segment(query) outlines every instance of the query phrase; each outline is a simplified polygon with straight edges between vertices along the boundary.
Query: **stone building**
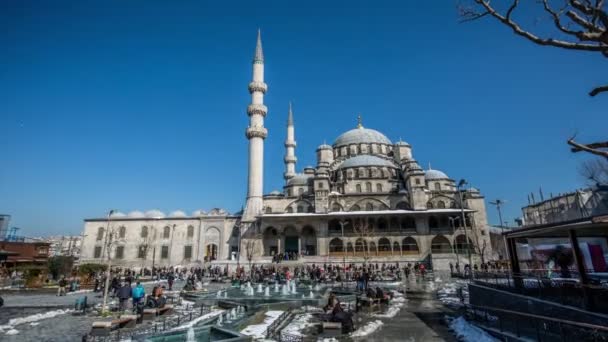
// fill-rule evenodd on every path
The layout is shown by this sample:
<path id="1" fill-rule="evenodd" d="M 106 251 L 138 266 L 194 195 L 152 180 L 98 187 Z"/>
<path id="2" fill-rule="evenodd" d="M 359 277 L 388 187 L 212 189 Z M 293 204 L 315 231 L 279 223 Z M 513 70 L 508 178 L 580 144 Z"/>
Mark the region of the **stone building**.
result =
<path id="1" fill-rule="evenodd" d="M 529 205 L 522 208 L 524 226 L 556 223 L 596 216 L 608 214 L 608 188 L 599 186 L 599 187 L 580 189 L 572 192 L 551 196 L 547 199 L 543 199 L 539 202 L 530 203 Z"/>
<path id="2" fill-rule="evenodd" d="M 99 260 L 104 254 L 107 227 L 118 237 L 114 253 L 120 264 L 135 266 L 172 265 L 209 261 L 228 262 L 240 253 L 241 262 L 251 258 L 257 262 L 270 262 L 274 254 L 295 253 L 301 255 L 300 261 L 319 262 L 341 262 L 345 257 L 352 261 L 427 261 L 436 268 L 445 269 L 448 262 L 455 262 L 455 252 L 464 254 L 470 247 L 477 261 L 481 253 L 487 258 L 491 253 L 484 198 L 477 189 L 460 186 L 444 172 L 430 168 L 423 170 L 414 157 L 412 146 L 403 141 L 393 142 L 379 131 L 364 127 L 360 115 L 356 127 L 338 136 L 332 145 L 322 144 L 316 149 L 317 165 L 305 167 L 300 173 L 296 171 L 296 149 L 294 113 L 290 104 L 287 113 L 284 189 L 263 195 L 264 140 L 269 134 L 263 123 L 268 112 L 263 100 L 268 88 L 264 80 L 264 57 L 259 32 L 253 62 L 253 79 L 248 87 L 252 100 L 246 111 L 250 121 L 245 133 L 249 143 L 248 190 L 244 212 L 233 215 L 217 210 L 209 214 L 196 212 L 189 216 L 179 211 L 166 216 L 159 212 L 114 214 L 108 218 L 86 219 L 82 259 Z"/>

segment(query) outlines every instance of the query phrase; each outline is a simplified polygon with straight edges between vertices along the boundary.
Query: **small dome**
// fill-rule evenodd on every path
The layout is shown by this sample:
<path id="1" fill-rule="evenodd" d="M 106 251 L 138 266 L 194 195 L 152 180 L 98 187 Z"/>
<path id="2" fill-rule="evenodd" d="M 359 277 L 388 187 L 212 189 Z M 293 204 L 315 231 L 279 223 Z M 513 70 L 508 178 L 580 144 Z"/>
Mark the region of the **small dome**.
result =
<path id="1" fill-rule="evenodd" d="M 275 190 L 271 192 L 270 191 L 270 195 L 274 196 L 278 196 L 282 195 L 282 192 L 278 191 L 279 190 Z"/>
<path id="2" fill-rule="evenodd" d="M 351 144 L 370 143 L 392 145 L 392 142 L 383 134 L 375 130 L 362 127 L 360 127 L 348 131 L 339 136 L 332 146 L 337 147 Z"/>
<path id="3" fill-rule="evenodd" d="M 187 215 L 184 211 L 178 210 L 174 211 L 169 214 L 169 217 L 187 217 Z"/>
<path id="4" fill-rule="evenodd" d="M 309 181 L 312 177 L 314 175 L 310 174 L 306 174 L 298 173 L 287 181 L 287 185 L 289 186 L 294 185 L 308 185 Z"/>
<path id="5" fill-rule="evenodd" d="M 130 218 L 144 218 L 145 216 L 145 214 L 143 212 L 139 211 L 130 211 L 127 216 Z"/>
<path id="6" fill-rule="evenodd" d="M 359 155 L 346 159 L 338 168 L 348 168 L 366 166 L 375 166 L 388 167 L 395 168 L 396 166 L 388 160 L 376 156 L 370 155 Z"/>
<path id="7" fill-rule="evenodd" d="M 467 190 L 468 191 L 474 193 L 480 193 L 480 190 L 474 187 L 472 187 Z"/>
<path id="8" fill-rule="evenodd" d="M 409 147 L 412 146 L 408 143 L 404 141 L 401 140 L 396 143 L 394 144 L 397 146 L 405 146 Z"/>
<path id="9" fill-rule="evenodd" d="M 165 214 L 159 210 L 153 209 L 155 210 L 150 210 L 145 213 L 145 216 L 149 218 L 164 218 L 165 216 Z"/>
<path id="10" fill-rule="evenodd" d="M 115 218 L 122 218 L 128 216 L 123 213 L 118 211 L 113 212 L 110 216 L 110 217 Z"/>
<path id="11" fill-rule="evenodd" d="M 430 169 L 426 171 L 425 172 L 425 179 L 428 180 L 434 180 L 445 179 L 449 179 L 449 178 L 446 174 L 441 171 L 437 170 Z"/>
<path id="12" fill-rule="evenodd" d="M 205 211 L 201 209 L 197 210 L 195 210 L 192 214 L 192 216 L 196 217 L 205 216 L 207 215 L 206 211 Z"/>
<path id="13" fill-rule="evenodd" d="M 229 214 L 223 209 L 219 208 L 213 208 L 209 213 L 210 216 L 225 216 Z"/>
<path id="14" fill-rule="evenodd" d="M 330 150 L 333 148 L 329 145 L 327 144 L 323 144 L 319 146 L 318 145 L 317 151 L 320 150 Z"/>

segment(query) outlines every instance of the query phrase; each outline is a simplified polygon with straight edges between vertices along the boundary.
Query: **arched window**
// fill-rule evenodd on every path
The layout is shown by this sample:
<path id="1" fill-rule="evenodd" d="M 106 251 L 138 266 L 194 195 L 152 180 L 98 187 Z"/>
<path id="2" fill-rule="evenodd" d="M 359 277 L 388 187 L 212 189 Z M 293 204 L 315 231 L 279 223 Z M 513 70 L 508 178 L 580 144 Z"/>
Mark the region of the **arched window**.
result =
<path id="1" fill-rule="evenodd" d="M 291 207 L 287 207 L 286 212 L 289 213 L 293 213 L 293 208 Z"/>
<path id="2" fill-rule="evenodd" d="M 297 205 L 297 212 L 299 213 L 303 213 L 304 211 L 304 210 L 303 206 L 299 205 L 298 207 Z"/>
<path id="3" fill-rule="evenodd" d="M 288 189 L 287 190 L 287 196 L 290 197 L 292 196 L 292 189 L 290 188 Z"/>
<path id="4" fill-rule="evenodd" d="M 358 252 L 363 252 L 367 250 L 367 242 L 364 240 L 360 238 L 356 240 L 355 247 L 355 251 Z"/>
<path id="5" fill-rule="evenodd" d="M 192 238 L 194 235 L 194 227 L 192 226 L 188 226 L 187 229 L 187 236 L 188 238 Z"/>
<path id="6" fill-rule="evenodd" d="M 445 236 L 441 235 L 438 235 L 432 239 L 431 244 L 431 252 L 434 253 L 451 253 L 452 251 L 451 245 L 449 241 Z"/>
<path id="7" fill-rule="evenodd" d="M 382 193 L 381 192 L 383 191 L 382 186 L 383 185 L 379 183 L 377 184 L 376 185 L 376 192 Z"/>
<path id="8" fill-rule="evenodd" d="M 366 211 L 372 211 L 374 210 L 373 205 L 373 204 L 368 202 L 366 205 Z"/>
<path id="9" fill-rule="evenodd" d="M 396 241 L 394 242 L 393 243 L 393 252 L 399 253 L 400 249 L 399 243 Z"/>
<path id="10" fill-rule="evenodd" d="M 97 233 L 96 240 L 99 241 L 103 239 L 104 232 L 104 228 L 103 227 L 99 227 Z"/>
<path id="11" fill-rule="evenodd" d="M 335 238 L 331 240 L 329 244 L 329 252 L 332 253 L 342 253 L 344 250 L 344 244 L 342 240 L 338 238 Z"/>
<path id="12" fill-rule="evenodd" d="M 416 241 L 413 237 L 407 237 L 403 239 L 402 244 L 402 252 L 405 254 L 418 254 L 419 252 L 418 246 Z"/>
<path id="13" fill-rule="evenodd" d="M 366 192 L 370 193 L 371 191 L 372 193 L 372 184 L 369 182 L 367 182 L 366 185 Z"/>
<path id="14" fill-rule="evenodd" d="M 342 210 L 341 206 L 337 203 L 334 203 L 332 206 L 332 211 L 336 211 L 337 212 Z"/>
<path id="15" fill-rule="evenodd" d="M 359 205 L 356 204 L 352 206 L 350 210 L 351 211 L 361 211 L 361 209 Z"/>
<path id="16" fill-rule="evenodd" d="M 407 210 L 408 208 L 408 204 L 405 202 L 399 202 L 398 204 L 397 202 L 396 209 L 403 210 Z"/>
<path id="17" fill-rule="evenodd" d="M 456 237 L 455 242 L 455 248 L 457 253 L 467 253 L 467 250 L 470 250 L 471 253 L 474 253 L 473 244 L 471 240 L 469 238 L 469 243 L 467 244 L 465 235 L 461 234 Z"/>
<path id="18" fill-rule="evenodd" d="M 320 182 L 319 184 L 318 182 L 318 187 L 319 189 L 323 189 L 324 187 L 324 183 Z"/>
<path id="19" fill-rule="evenodd" d="M 163 229 L 163 238 L 166 239 L 170 238 L 170 228 L 169 226 L 165 226 Z"/>
<path id="20" fill-rule="evenodd" d="M 407 216 L 408 217 L 403 217 L 401 220 L 401 229 L 416 229 L 416 223 L 414 218 L 413 217 Z"/>
<path id="21" fill-rule="evenodd" d="M 341 228 L 340 221 L 337 219 L 333 219 L 328 222 L 328 232 L 331 233 L 338 234 L 336 233 L 341 233 Z"/>
<path id="22" fill-rule="evenodd" d="M 303 195 L 304 193 L 304 189 L 302 188 L 298 188 L 298 195 Z"/>
<path id="23" fill-rule="evenodd" d="M 141 238 L 147 238 L 148 236 L 148 228 L 147 226 L 143 226 L 141 229 L 141 235 L 140 233 Z"/>
<path id="24" fill-rule="evenodd" d="M 356 184 L 356 191 L 357 193 L 361 193 L 362 191 L 362 189 L 361 184 Z"/>
<path id="25" fill-rule="evenodd" d="M 439 182 L 435 182 L 434 185 L 434 189 L 438 191 L 441 190 L 441 187 Z"/>
<path id="26" fill-rule="evenodd" d="M 438 228 L 439 224 L 437 217 L 433 216 L 430 216 L 428 220 L 429 228 Z"/>
<path id="27" fill-rule="evenodd" d="M 122 226 L 119 229 L 119 238 L 125 238 L 126 232 L 126 227 Z"/>
<path id="28" fill-rule="evenodd" d="M 390 241 L 386 238 L 381 238 L 378 242 L 378 250 L 380 253 L 387 252 L 391 253 L 391 245 Z"/>
<path id="29" fill-rule="evenodd" d="M 271 214 L 272 212 L 272 208 L 270 207 L 266 207 L 265 212 L 267 214 Z"/>
<path id="30" fill-rule="evenodd" d="M 441 208 L 442 209 L 446 207 L 445 204 L 445 202 L 441 200 L 437 202 L 437 208 Z"/>
<path id="31" fill-rule="evenodd" d="M 420 178 L 416 178 L 415 180 L 415 184 L 418 185 L 422 184 L 421 183 Z"/>
<path id="32" fill-rule="evenodd" d="M 397 217 L 391 217 L 390 220 L 390 226 L 391 230 L 398 230 L 399 228 L 399 221 Z"/>
<path id="33" fill-rule="evenodd" d="M 427 209 L 432 209 L 433 207 L 433 203 L 429 201 L 428 203 L 427 201 Z"/>
<path id="34" fill-rule="evenodd" d="M 307 212 L 309 213 L 313 213 L 314 211 L 314 207 L 311 205 L 307 207 Z"/>

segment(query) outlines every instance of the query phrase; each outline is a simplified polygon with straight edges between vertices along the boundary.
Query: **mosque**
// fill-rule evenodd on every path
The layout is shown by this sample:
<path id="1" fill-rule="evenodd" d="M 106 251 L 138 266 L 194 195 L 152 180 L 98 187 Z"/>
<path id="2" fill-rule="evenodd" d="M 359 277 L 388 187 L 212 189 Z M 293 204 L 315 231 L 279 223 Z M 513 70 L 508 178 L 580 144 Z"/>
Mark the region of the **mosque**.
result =
<path id="1" fill-rule="evenodd" d="M 424 261 L 439 269 L 447 269 L 450 262 L 468 263 L 469 252 L 475 263 L 488 258 L 492 254 L 484 198 L 478 190 L 461 182 L 457 183 L 442 171 L 431 169 L 423 170 L 414 158 L 412 146 L 401 140 L 394 143 L 381 132 L 364 126 L 359 116 L 357 126 L 338 136 L 332 145 L 322 144 L 316 149 L 317 165 L 296 172 L 296 148 L 294 114 L 290 104 L 287 117 L 284 164 L 284 190 L 263 194 L 264 141 L 268 134 L 264 124 L 267 112 L 263 100 L 268 88 L 264 80 L 264 58 L 259 31 L 253 62 L 253 80 L 248 86 L 252 102 L 247 108 L 249 123 L 245 136 L 249 140 L 248 191 L 244 211 L 234 214 L 216 208 L 209 211 L 198 210 L 189 215 L 182 211 L 175 211 L 167 215 L 157 210 L 127 213 L 113 212 L 105 217 L 85 219 L 81 262 L 103 262 L 109 253 L 113 264 L 127 267 L 188 266 L 212 263 L 232 265 L 271 262 L 273 256 L 282 253 L 299 254 L 298 262 L 409 262 Z"/>

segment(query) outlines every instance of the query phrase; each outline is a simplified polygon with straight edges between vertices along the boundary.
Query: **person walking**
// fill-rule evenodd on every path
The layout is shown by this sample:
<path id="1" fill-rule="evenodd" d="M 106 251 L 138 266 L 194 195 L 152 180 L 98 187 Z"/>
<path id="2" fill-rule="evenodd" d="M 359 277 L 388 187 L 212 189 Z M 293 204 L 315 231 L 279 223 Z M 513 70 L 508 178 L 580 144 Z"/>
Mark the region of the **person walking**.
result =
<path id="1" fill-rule="evenodd" d="M 66 292 L 67 280 L 66 281 L 65 277 L 62 277 L 59 282 L 58 285 L 58 291 L 57 296 L 65 296 Z"/>
<path id="2" fill-rule="evenodd" d="M 169 289 L 169 291 L 172 291 L 172 287 L 175 279 L 173 272 L 170 272 L 167 278 Z"/>
<path id="3" fill-rule="evenodd" d="M 118 289 L 117 293 L 117 296 L 119 300 L 119 311 L 122 311 L 121 312 L 125 311 L 127 307 L 128 301 L 131 297 L 131 288 L 126 281 L 122 284 L 122 286 Z"/>

